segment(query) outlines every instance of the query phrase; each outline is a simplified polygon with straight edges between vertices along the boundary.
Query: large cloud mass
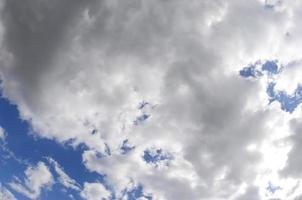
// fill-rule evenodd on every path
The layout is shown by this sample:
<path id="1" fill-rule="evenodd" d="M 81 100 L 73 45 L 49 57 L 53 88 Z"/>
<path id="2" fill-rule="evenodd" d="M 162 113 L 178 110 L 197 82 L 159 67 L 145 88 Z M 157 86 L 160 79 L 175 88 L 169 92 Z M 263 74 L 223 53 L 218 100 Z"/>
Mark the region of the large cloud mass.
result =
<path id="1" fill-rule="evenodd" d="M 129 1 L 107 0 L 98 1 L 94 0 L 29 0 L 22 2 L 15 0 L 8 0 L 1 3 L 1 20 L 0 33 L 1 37 L 0 72 L 4 96 L 18 106 L 22 119 L 30 121 L 33 134 L 76 147 L 81 143 L 87 147 L 83 155 L 83 162 L 88 170 L 107 175 L 106 182 L 118 198 L 123 198 L 123 191 L 132 189 L 140 185 L 145 189 L 143 199 L 149 195 L 156 199 L 168 200 L 229 199 L 253 199 L 278 198 L 294 199 L 301 193 L 299 167 L 302 161 L 299 157 L 301 136 L 299 134 L 301 127 L 299 106 L 292 115 L 281 110 L 277 101 L 269 105 L 266 90 L 268 75 L 257 80 L 245 79 L 238 74 L 243 67 L 258 60 L 277 59 L 286 66 L 296 62 L 293 70 L 299 71 L 300 60 L 301 32 L 300 22 L 302 5 L 297 1 L 269 1 L 215 0 L 193 1 L 172 0 L 159 1 L 133 0 Z M 105 192 L 105 198 L 109 198 L 109 192 L 99 183 L 87 184 L 81 195 L 88 199 L 93 199 L 89 193 Z M 294 71 L 282 76 L 277 86 L 283 90 L 294 76 L 295 84 L 301 83 Z M 268 183 L 281 185 L 283 189 L 275 192 L 267 191 Z M 35 196 L 39 190 L 27 195 Z"/>

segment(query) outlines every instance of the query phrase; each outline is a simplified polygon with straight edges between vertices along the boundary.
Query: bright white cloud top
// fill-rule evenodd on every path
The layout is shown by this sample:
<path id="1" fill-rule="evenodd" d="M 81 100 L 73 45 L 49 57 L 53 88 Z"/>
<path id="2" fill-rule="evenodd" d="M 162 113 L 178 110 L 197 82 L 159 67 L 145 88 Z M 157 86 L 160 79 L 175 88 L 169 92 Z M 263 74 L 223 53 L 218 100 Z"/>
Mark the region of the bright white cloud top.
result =
<path id="1" fill-rule="evenodd" d="M 37 140 L 44 138 L 82 151 L 82 163 L 89 172 L 105 176 L 103 182 L 92 182 L 87 180 L 84 184 L 78 183 L 66 173 L 57 161 L 49 158 L 49 166 L 42 162 L 28 168 L 23 182 L 17 178 L 9 184 L 14 190 L 32 199 L 38 198 L 42 187 L 50 188 L 55 181 L 49 169 L 50 165 L 59 177 L 57 181 L 66 188 L 76 190 L 83 199 L 130 199 L 129 194 L 140 189 L 140 199 L 169 200 L 231 199 L 235 200 L 266 199 L 302 199 L 301 172 L 302 159 L 300 155 L 302 138 L 301 134 L 302 70 L 301 50 L 302 42 L 302 1 L 262 0 L 212 0 L 194 1 L 172 0 L 160 1 L 132 0 L 128 1 L 108 0 L 56 0 L 50 1 L 30 0 L 22 3 L 16 0 L 3 0 L 1 4 L 0 53 L 0 79 L 4 97 L 17 106 L 21 118 L 29 123 L 32 129 L 31 133 Z"/>

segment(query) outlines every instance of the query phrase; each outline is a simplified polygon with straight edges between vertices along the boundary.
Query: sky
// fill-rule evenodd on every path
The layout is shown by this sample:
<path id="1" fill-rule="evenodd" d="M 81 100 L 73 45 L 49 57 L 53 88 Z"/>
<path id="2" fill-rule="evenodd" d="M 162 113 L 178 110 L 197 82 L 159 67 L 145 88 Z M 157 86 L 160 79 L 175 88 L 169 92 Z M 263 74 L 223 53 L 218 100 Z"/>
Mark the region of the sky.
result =
<path id="1" fill-rule="evenodd" d="M 152 0 L 51 0 L 0 0 L 0 200 L 228 200 L 302 200 L 302 134 L 302 59 L 301 55 L 302 39 L 302 1 L 286 0 Z"/>

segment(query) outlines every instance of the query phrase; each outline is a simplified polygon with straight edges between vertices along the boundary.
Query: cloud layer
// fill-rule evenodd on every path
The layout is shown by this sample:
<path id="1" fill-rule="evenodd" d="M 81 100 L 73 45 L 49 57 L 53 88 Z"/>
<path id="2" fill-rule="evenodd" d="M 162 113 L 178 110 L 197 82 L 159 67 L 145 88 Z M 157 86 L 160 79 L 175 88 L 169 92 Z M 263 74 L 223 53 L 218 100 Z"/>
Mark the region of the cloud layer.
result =
<path id="1" fill-rule="evenodd" d="M 91 200 L 99 193 L 102 198 L 109 199 L 112 194 L 121 199 L 125 197 L 124 191 L 131 191 L 139 185 L 143 186 L 141 199 L 150 195 L 155 199 L 164 200 L 235 199 L 296 198 L 300 193 L 299 154 L 300 107 L 291 115 L 281 110 L 277 101 L 270 104 L 266 92 L 267 83 L 273 78 L 267 74 L 257 79 L 246 79 L 238 74 L 243 67 L 260 60 L 278 59 L 285 66 L 283 75 L 277 75 L 275 79 L 280 79 L 276 86 L 280 90 L 296 88 L 302 76 L 296 75 L 301 66 L 300 46 L 302 42 L 300 22 L 302 4 L 297 1 L 266 1 L 256 0 L 247 2 L 239 0 L 225 1 L 220 0 L 198 1 L 156 1 L 134 0 L 130 1 L 60 0 L 49 1 L 31 0 L 24 3 L 14 0 L 1 3 L 1 34 L 0 72 L 4 96 L 17 105 L 22 119 L 31 123 L 33 135 L 76 147 L 86 146 L 82 156 L 85 167 L 90 171 L 105 175 L 107 188 L 100 183 L 85 183 L 81 197 Z M 11 187 L 31 198 L 39 196 L 41 187 L 51 185 L 52 178 L 43 162 L 25 171 L 26 179 L 23 186 L 17 181 L 11 182 Z M 59 165 L 53 161 L 56 172 L 60 175 L 62 184 L 76 190 L 82 190 L 75 181 L 66 175 Z M 268 182 L 279 185 L 284 189 L 274 192 L 267 191 Z M 153 152 L 148 159 L 144 156 L 146 152 Z M 295 80 L 295 85 L 290 87 L 291 80 Z M 40 182 L 35 177 L 45 177 Z"/>

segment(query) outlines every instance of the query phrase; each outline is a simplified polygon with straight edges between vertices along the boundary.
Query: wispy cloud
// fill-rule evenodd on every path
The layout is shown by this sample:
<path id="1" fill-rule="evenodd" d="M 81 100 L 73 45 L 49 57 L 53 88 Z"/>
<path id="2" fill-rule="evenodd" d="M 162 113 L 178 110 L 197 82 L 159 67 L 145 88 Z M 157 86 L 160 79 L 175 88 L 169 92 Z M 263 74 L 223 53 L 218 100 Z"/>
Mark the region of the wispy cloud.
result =
<path id="1" fill-rule="evenodd" d="M 4 200 L 17 200 L 15 197 L 7 188 L 0 184 L 0 198 Z"/>
<path id="2" fill-rule="evenodd" d="M 47 159 L 50 163 L 54 169 L 58 176 L 57 181 L 58 179 L 58 182 L 64 186 L 64 187 L 76 190 L 76 191 L 80 191 L 81 190 L 81 186 L 73 179 L 68 176 L 58 162 L 53 159 L 49 157 Z"/>
<path id="3" fill-rule="evenodd" d="M 22 178 L 15 177 L 13 181 L 9 183 L 10 187 L 16 191 L 31 199 L 38 199 L 43 189 L 51 189 L 52 186 L 54 182 L 53 177 L 47 166 L 42 162 L 37 162 L 39 163 L 35 166 L 30 166 L 24 171 L 25 176 L 26 177 Z"/>

